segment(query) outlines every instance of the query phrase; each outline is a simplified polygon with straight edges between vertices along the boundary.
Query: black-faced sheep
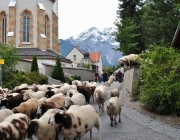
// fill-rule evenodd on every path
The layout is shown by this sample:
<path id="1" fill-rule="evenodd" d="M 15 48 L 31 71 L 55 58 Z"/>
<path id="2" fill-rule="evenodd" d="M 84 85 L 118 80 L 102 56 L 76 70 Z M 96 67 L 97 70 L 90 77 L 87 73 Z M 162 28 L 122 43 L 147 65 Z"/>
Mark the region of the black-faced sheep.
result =
<path id="1" fill-rule="evenodd" d="M 24 102 L 23 98 L 23 94 L 19 94 L 19 95 L 12 97 L 11 97 L 8 99 L 3 99 L 1 102 L 1 107 L 4 106 L 9 109 L 13 109 L 13 108 L 18 106 L 23 102 Z"/>
<path id="2" fill-rule="evenodd" d="M 117 97 L 111 97 L 107 103 L 106 110 L 107 114 L 110 118 L 111 122 L 111 126 L 113 126 L 113 121 L 114 119 L 114 123 L 117 125 L 116 119 L 119 114 L 119 122 L 121 122 L 120 114 L 121 112 L 121 102 L 119 98 Z"/>
<path id="3" fill-rule="evenodd" d="M 49 125 L 48 122 L 49 119 L 51 114 L 54 113 L 58 112 L 60 110 L 58 109 L 50 109 L 44 114 L 42 114 L 44 115 L 40 117 L 42 118 L 36 119 L 31 120 L 31 121 L 28 127 L 28 138 L 30 139 L 34 134 L 38 139 L 39 140 L 54 140 L 56 139 L 56 135 L 58 132 L 57 133 L 58 125 Z"/>
<path id="4" fill-rule="evenodd" d="M 32 98 L 28 100 L 27 101 L 22 103 L 18 106 L 12 109 L 13 112 L 16 113 L 21 113 L 25 114 L 31 119 L 35 118 L 36 111 L 38 106 L 38 100 L 36 98 Z"/>
<path id="5" fill-rule="evenodd" d="M 1 122 L 7 117 L 10 115 L 14 114 L 12 110 L 8 109 L 3 109 L 1 110 L 0 111 L 0 122 Z"/>
<path id="6" fill-rule="evenodd" d="M 0 140 L 25 140 L 27 132 L 28 124 L 30 123 L 30 119 L 27 116 L 27 115 L 20 113 L 16 113 L 18 114 L 13 114 L 7 117 L 4 121 L 0 123 Z"/>
<path id="7" fill-rule="evenodd" d="M 112 97 L 118 97 L 119 99 L 119 89 L 117 88 L 113 88 L 115 89 L 109 90 L 109 96 Z"/>
<path id="8" fill-rule="evenodd" d="M 94 101 L 98 104 L 99 110 L 99 115 L 101 115 L 100 109 L 101 110 L 104 112 L 104 104 L 107 98 L 108 91 L 108 87 L 107 87 L 103 85 L 99 85 L 101 86 L 97 86 L 94 92 Z"/>
<path id="9" fill-rule="evenodd" d="M 65 97 L 65 108 L 67 109 L 72 105 L 81 105 L 79 106 L 85 105 L 86 101 L 86 100 L 83 94 L 79 93 L 74 94 L 72 97 Z"/>
<path id="10" fill-rule="evenodd" d="M 77 137 L 81 140 L 82 140 L 83 135 L 89 131 L 90 131 L 90 140 L 92 140 L 92 128 L 95 126 L 98 130 L 98 140 L 101 140 L 100 129 L 100 119 L 96 111 L 92 105 L 88 105 L 80 106 L 75 105 L 75 110 L 73 104 L 67 111 L 63 111 L 61 110 L 55 114 L 52 114 L 49 120 L 49 123 L 52 124 L 56 123 L 57 124 L 61 127 L 61 133 L 63 134 L 64 138 L 65 139 L 69 140 L 70 139 L 77 138 Z M 71 109 L 72 108 L 74 109 Z"/>

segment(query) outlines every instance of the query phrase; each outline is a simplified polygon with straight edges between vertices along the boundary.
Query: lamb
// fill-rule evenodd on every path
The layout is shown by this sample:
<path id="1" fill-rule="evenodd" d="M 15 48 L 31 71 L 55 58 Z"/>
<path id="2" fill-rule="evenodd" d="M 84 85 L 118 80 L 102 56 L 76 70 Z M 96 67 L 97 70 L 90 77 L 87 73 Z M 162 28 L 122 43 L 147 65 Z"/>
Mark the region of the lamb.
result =
<path id="1" fill-rule="evenodd" d="M 119 89 L 117 88 L 113 88 L 115 89 L 109 90 L 109 94 L 110 98 L 113 97 L 118 97 L 119 99 Z"/>
<path id="2" fill-rule="evenodd" d="M 94 92 L 94 101 L 98 104 L 99 110 L 99 115 L 101 115 L 100 109 L 101 110 L 104 112 L 104 104 L 107 98 L 108 91 L 108 87 L 107 87 L 103 85 L 99 85 L 101 86 L 97 86 Z"/>
<path id="3" fill-rule="evenodd" d="M 127 67 L 130 67 L 139 65 L 141 62 L 141 57 L 140 59 L 139 55 L 135 54 L 130 54 L 125 56 L 124 56 L 120 58 L 119 58 L 118 62 L 119 64 L 123 64 Z"/>
<path id="4" fill-rule="evenodd" d="M 35 118 L 35 114 L 38 106 L 38 100 L 36 98 L 32 98 L 28 100 L 27 101 L 22 103 L 18 106 L 12 109 L 13 112 L 16 113 L 21 113 L 25 114 L 30 118 L 32 119 Z"/>
<path id="5" fill-rule="evenodd" d="M 39 98 L 45 97 L 46 93 L 45 91 L 41 91 L 33 92 L 35 91 L 31 92 L 28 91 L 23 94 L 24 95 L 23 99 L 26 100 L 32 98 L 41 99 Z"/>
<path id="6" fill-rule="evenodd" d="M 61 96 L 54 96 L 56 95 L 52 96 L 53 97 L 49 98 L 40 105 L 39 105 L 37 109 L 36 116 L 38 116 L 39 119 L 39 116 L 43 115 L 48 109 L 52 109 L 52 108 L 56 109 L 62 107 L 64 107 L 65 97 Z"/>
<path id="7" fill-rule="evenodd" d="M 53 125 L 54 123 L 60 125 L 61 127 L 61 132 L 65 139 L 69 140 L 70 139 L 77 138 L 77 137 L 81 140 L 83 139 L 83 135 L 89 131 L 90 131 L 90 140 L 92 140 L 92 128 L 95 126 L 97 128 L 98 132 L 98 140 L 101 140 L 100 129 L 101 124 L 100 123 L 100 119 L 96 111 L 92 105 L 85 105 L 83 106 L 73 105 L 66 111 L 61 110 L 54 114 L 52 114 L 49 120 L 49 124 Z M 72 108 L 74 109 L 71 109 Z"/>
<path id="8" fill-rule="evenodd" d="M 8 99 L 6 99 L 6 98 L 1 101 L 1 107 L 4 106 L 9 109 L 13 109 L 13 108 L 18 106 L 23 102 L 24 102 L 23 98 L 23 94 L 19 94 L 19 95 L 12 97 L 11 97 Z"/>
<path id="9" fill-rule="evenodd" d="M 30 120 L 27 116 L 27 115 L 20 113 L 16 113 L 18 114 L 13 114 L 7 117 L 4 121 L 0 123 L 0 140 L 25 140 L 26 136 L 27 129 L 28 127 L 29 122 L 30 124 Z"/>
<path id="10" fill-rule="evenodd" d="M 0 122 L 1 122 L 7 117 L 10 115 L 14 114 L 12 110 L 8 109 L 4 109 L 0 110 L 0 115 L 1 113 L 0 118 Z"/>
<path id="11" fill-rule="evenodd" d="M 54 113 L 58 112 L 60 110 L 58 109 L 50 109 L 42 116 L 40 117 L 42 118 L 36 119 L 31 120 L 31 121 L 28 127 L 27 134 L 28 132 L 28 137 L 29 139 L 33 137 L 31 136 L 34 135 L 39 139 L 37 140 L 55 140 L 57 136 L 58 132 L 57 133 L 58 125 L 53 125 L 53 126 L 48 124 L 48 120 L 49 120 L 51 114 Z"/>
<path id="12" fill-rule="evenodd" d="M 65 97 L 65 108 L 67 109 L 72 105 L 81 105 L 79 106 L 85 105 L 86 101 L 86 100 L 83 94 L 79 93 L 74 94 L 72 97 Z"/>
<path id="13" fill-rule="evenodd" d="M 111 122 L 111 126 L 113 126 L 113 118 L 116 126 L 117 124 L 116 119 L 119 114 L 119 122 L 121 122 L 120 114 L 121 112 L 121 102 L 119 98 L 117 97 L 111 97 L 107 103 L 106 111 L 108 116 L 110 117 Z"/>

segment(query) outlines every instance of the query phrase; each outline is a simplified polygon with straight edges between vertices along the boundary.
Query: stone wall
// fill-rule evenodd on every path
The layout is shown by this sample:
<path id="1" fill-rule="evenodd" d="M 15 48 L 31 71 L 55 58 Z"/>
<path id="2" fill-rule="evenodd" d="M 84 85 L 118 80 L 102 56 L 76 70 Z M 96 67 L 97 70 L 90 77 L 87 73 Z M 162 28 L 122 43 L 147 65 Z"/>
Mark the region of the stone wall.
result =
<path id="1" fill-rule="evenodd" d="M 137 67 L 132 67 L 134 68 L 131 68 L 125 71 L 124 74 L 124 78 L 122 92 L 124 94 L 131 94 L 132 92 L 132 90 L 134 82 L 135 82 L 140 78 L 142 74 L 141 69 Z"/>

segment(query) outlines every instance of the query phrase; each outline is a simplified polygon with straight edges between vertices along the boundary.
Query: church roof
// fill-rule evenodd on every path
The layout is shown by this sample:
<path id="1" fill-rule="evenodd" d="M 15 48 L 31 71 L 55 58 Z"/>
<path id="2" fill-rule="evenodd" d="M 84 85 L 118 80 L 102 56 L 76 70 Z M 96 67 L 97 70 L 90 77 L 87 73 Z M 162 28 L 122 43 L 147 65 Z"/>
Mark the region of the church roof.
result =
<path id="1" fill-rule="evenodd" d="M 18 48 L 19 52 L 19 56 L 23 59 L 32 59 L 35 54 L 37 58 L 50 59 L 56 59 L 56 58 L 58 54 L 59 53 L 57 53 L 53 51 L 48 49 L 46 50 L 42 50 L 38 48 Z M 70 59 L 66 59 L 66 58 L 60 55 L 58 56 L 60 56 L 60 60 L 68 63 L 71 63 L 71 60 Z"/>

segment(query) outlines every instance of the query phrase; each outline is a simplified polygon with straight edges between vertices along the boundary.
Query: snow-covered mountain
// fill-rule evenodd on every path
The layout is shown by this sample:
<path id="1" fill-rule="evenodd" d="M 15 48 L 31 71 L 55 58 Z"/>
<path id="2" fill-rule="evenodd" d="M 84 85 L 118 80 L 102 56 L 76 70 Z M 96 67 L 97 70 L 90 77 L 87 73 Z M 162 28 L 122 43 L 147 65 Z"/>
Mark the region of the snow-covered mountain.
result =
<path id="1" fill-rule="evenodd" d="M 118 51 L 118 52 L 113 50 L 112 48 L 117 48 L 119 47 L 119 43 L 115 41 L 115 37 L 109 34 L 117 29 L 111 28 L 106 28 L 102 30 L 97 29 L 96 27 L 93 27 L 84 32 L 79 34 L 79 35 L 71 37 L 66 40 L 63 40 L 68 42 L 71 44 L 73 44 L 73 46 L 79 45 L 80 49 L 84 50 L 88 49 L 89 52 L 101 52 L 102 59 L 103 63 L 103 66 L 117 65 L 118 62 L 117 62 L 120 57 L 122 57 L 122 53 Z"/>

